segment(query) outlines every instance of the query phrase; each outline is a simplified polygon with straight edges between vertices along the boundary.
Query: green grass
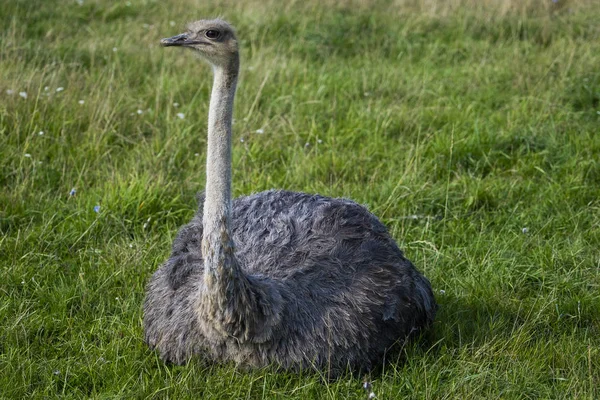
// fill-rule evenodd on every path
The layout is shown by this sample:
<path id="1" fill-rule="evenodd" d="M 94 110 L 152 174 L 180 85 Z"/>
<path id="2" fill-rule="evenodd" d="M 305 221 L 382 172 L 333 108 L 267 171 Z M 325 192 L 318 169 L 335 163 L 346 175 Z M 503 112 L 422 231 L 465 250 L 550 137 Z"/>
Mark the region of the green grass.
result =
<path id="1" fill-rule="evenodd" d="M 145 282 L 167 256 L 177 228 L 191 218 L 196 207 L 195 194 L 204 186 L 205 132 L 211 69 L 181 51 L 159 48 L 157 40 L 180 32 L 185 21 L 222 14 L 239 28 L 243 65 L 235 112 L 234 191 L 237 196 L 276 187 L 353 198 L 380 216 L 411 260 L 430 278 L 441 307 L 431 333 L 403 350 L 401 358 L 370 378 L 378 399 L 407 398 L 600 398 L 600 133 L 600 9 L 590 0 L 553 8 L 541 0 L 499 10 L 490 2 L 450 1 L 438 9 L 434 2 L 352 1 L 155 1 L 10 1 L 0 9 L 0 398 L 90 397 L 99 398 L 367 398 L 359 376 L 326 383 L 318 374 L 279 374 L 268 370 L 245 372 L 230 366 L 203 365 L 200 359 L 179 367 L 165 365 L 142 343 L 142 306 Z"/>

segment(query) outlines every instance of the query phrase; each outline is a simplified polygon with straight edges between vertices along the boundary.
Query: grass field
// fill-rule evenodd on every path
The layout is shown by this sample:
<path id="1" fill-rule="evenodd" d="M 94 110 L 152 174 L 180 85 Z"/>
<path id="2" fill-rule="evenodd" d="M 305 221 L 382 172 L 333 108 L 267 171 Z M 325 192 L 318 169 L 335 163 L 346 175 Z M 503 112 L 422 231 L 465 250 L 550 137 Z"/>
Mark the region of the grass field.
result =
<path id="1" fill-rule="evenodd" d="M 282 2 L 273 0 L 229 1 L 64 1 L 3 1 L 0 15 L 0 398 L 242 398 L 249 399 L 366 398 L 360 375 L 327 383 L 319 374 L 277 374 L 269 370 L 242 372 L 231 366 L 210 366 L 196 360 L 185 366 L 166 366 L 144 344 L 141 324 L 145 282 L 167 256 L 177 228 L 189 220 L 196 209 L 195 193 L 204 187 L 205 132 L 211 71 L 187 53 L 158 47 L 159 38 L 179 33 L 187 21 L 220 14 L 237 26 L 242 48 L 242 71 L 235 110 L 234 193 L 238 195 L 279 188 L 352 198 L 366 205 L 385 222 L 407 255 L 432 282 L 440 308 L 433 330 L 370 379 L 377 398 L 600 399 L 600 9 L 595 1 L 477 1 L 473 0 L 351 1 L 313 0 Z"/>

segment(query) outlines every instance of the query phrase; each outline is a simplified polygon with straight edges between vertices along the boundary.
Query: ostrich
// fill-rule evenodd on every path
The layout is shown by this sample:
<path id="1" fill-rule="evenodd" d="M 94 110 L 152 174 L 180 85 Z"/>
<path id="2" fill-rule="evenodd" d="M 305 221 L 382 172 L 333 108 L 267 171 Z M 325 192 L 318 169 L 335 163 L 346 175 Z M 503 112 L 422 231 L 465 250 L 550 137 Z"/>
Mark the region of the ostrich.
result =
<path id="1" fill-rule="evenodd" d="M 214 76 L 208 118 L 208 145 L 205 195 L 195 217 L 177 233 L 170 257 L 153 275 L 148 285 L 144 308 L 145 342 L 166 361 L 181 365 L 196 354 L 211 362 L 233 362 L 240 366 L 252 368 L 273 365 L 278 368 L 296 371 L 308 368 L 324 369 L 333 377 L 347 370 L 368 371 L 381 364 L 387 351 L 432 323 L 437 308 L 430 284 L 405 257 L 382 223 L 364 207 L 349 200 L 281 190 L 271 190 L 231 200 L 231 138 L 233 105 L 239 66 L 238 43 L 233 29 L 226 21 L 215 19 L 192 22 L 185 33 L 161 40 L 162 45 L 189 48 L 212 66 Z"/>

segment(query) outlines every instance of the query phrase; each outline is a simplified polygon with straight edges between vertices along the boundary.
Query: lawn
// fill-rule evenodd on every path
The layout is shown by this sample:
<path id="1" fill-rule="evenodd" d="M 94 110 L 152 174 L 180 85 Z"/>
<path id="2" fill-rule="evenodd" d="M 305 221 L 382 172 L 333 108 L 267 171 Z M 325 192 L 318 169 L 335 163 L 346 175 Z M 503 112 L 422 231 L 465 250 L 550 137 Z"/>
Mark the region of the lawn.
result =
<path id="1" fill-rule="evenodd" d="M 600 9 L 595 0 L 568 1 L 418 0 L 192 1 L 10 0 L 0 8 L 0 398 L 126 398 L 367 399 L 362 380 L 369 380 L 378 399 L 600 398 Z M 208 365 L 199 358 L 184 366 L 165 365 L 143 342 L 142 306 L 146 281 L 168 256 L 177 228 L 192 218 L 205 177 L 206 120 L 212 71 L 187 52 L 160 48 L 159 38 L 181 33 L 187 21 L 219 15 L 236 25 L 241 46 L 242 66 L 235 113 L 233 189 L 235 196 L 276 188 L 352 198 L 379 216 L 415 265 L 431 280 L 440 308 L 433 329 L 371 376 L 346 376 L 331 382 L 316 373 L 277 373 L 272 370 L 242 371 L 230 365 Z"/>

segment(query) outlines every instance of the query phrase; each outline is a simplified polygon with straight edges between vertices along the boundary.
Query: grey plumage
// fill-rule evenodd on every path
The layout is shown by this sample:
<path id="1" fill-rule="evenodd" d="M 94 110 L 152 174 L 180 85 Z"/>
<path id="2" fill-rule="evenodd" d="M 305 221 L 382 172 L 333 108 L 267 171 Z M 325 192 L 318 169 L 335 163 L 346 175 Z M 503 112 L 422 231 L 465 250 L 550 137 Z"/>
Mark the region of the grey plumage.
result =
<path id="1" fill-rule="evenodd" d="M 151 348 L 156 348 L 164 360 L 182 364 L 195 354 L 215 362 L 232 361 L 239 365 L 253 367 L 273 365 L 286 369 L 318 368 L 328 370 L 333 377 L 347 369 L 369 370 L 381 363 L 386 351 L 430 325 L 435 315 L 436 305 L 429 283 L 404 256 L 382 223 L 362 206 L 353 201 L 285 191 L 268 191 L 230 201 L 230 177 L 231 117 L 238 65 L 237 44 L 232 28 L 221 19 L 193 23 L 187 33 L 162 41 L 167 45 L 174 43 L 195 49 L 214 66 L 215 76 L 209 116 L 209 130 L 206 199 L 200 199 L 201 207 L 190 223 L 181 228 L 175 240 L 170 258 L 152 277 L 148 286 L 144 310 L 145 339 Z M 210 30 L 220 32 L 218 41 L 206 33 Z"/>

